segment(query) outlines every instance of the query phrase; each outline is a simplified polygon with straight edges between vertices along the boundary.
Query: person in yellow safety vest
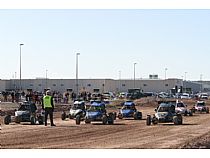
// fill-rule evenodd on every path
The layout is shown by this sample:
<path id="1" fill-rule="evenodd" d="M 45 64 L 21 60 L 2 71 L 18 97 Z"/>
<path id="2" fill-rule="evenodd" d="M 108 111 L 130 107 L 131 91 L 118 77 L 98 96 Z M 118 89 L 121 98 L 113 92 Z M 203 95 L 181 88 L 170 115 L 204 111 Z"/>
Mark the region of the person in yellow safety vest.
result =
<path id="1" fill-rule="evenodd" d="M 53 113 L 54 109 L 53 96 L 52 98 L 51 93 L 48 89 L 48 91 L 46 91 L 46 95 L 43 97 L 42 103 L 42 107 L 45 111 L 45 126 L 47 126 L 47 119 L 49 113 L 50 119 L 51 126 L 56 126 L 53 122 Z"/>

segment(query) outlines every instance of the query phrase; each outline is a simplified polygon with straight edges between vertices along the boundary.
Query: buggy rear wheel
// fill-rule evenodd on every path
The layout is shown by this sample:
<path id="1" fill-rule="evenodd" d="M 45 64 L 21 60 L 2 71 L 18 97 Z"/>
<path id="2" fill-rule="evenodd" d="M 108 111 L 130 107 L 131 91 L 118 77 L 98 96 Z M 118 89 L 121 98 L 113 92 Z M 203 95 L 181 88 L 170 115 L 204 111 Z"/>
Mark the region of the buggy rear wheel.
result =
<path id="1" fill-rule="evenodd" d="M 193 113 L 190 109 L 189 112 L 189 116 L 193 116 Z"/>
<path id="2" fill-rule="evenodd" d="M 148 126 L 152 125 L 151 124 L 151 116 L 149 115 L 147 115 L 146 124 Z"/>
<path id="3" fill-rule="evenodd" d="M 43 116 L 39 116 L 38 119 L 39 125 L 43 125 L 44 123 L 44 117 Z"/>
<path id="4" fill-rule="evenodd" d="M 108 117 L 108 121 L 107 121 L 109 125 L 114 124 L 114 119 L 113 115 L 109 115 Z"/>
<path id="5" fill-rule="evenodd" d="M 30 119 L 31 119 L 31 125 L 35 125 L 36 123 L 36 118 L 32 116 Z"/>
<path id="6" fill-rule="evenodd" d="M 79 125 L 81 121 L 80 119 L 80 115 L 76 115 L 76 124 Z"/>
<path id="7" fill-rule="evenodd" d="M 123 119 L 123 115 L 120 113 L 119 112 L 118 117 L 119 119 Z"/>
<path id="8" fill-rule="evenodd" d="M 4 118 L 4 123 L 5 125 L 9 125 L 10 122 L 11 124 L 11 117 L 12 116 L 8 115 Z"/>
<path id="9" fill-rule="evenodd" d="M 174 116 L 173 119 L 174 124 L 177 125 L 179 124 L 178 119 L 178 117 L 176 116 Z"/>
<path id="10" fill-rule="evenodd" d="M 209 113 L 209 108 L 207 106 L 206 113 Z"/>
<path id="11" fill-rule="evenodd" d="M 66 118 L 66 113 L 64 112 L 62 112 L 61 117 L 62 120 L 65 120 Z"/>
<path id="12" fill-rule="evenodd" d="M 108 120 L 106 115 L 105 114 L 102 118 L 102 122 L 104 125 L 108 123 L 107 122 Z"/>
<path id="13" fill-rule="evenodd" d="M 86 124 L 90 124 L 92 122 L 90 120 L 86 118 L 85 121 Z"/>
<path id="14" fill-rule="evenodd" d="M 22 121 L 21 120 L 20 116 L 16 116 L 15 119 L 15 123 L 19 123 L 18 124 Z"/>

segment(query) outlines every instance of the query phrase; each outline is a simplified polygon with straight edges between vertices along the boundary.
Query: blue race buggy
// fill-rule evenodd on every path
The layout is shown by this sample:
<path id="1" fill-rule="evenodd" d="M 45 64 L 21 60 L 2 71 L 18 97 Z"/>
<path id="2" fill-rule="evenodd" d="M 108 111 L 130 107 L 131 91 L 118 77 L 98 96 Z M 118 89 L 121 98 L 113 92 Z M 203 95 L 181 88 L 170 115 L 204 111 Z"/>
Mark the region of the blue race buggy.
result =
<path id="1" fill-rule="evenodd" d="M 134 118 L 136 120 L 141 120 L 142 118 L 142 112 L 138 111 L 137 110 L 135 106 L 135 103 L 132 101 L 127 101 L 122 104 L 123 106 L 120 110 L 118 114 L 118 118 L 120 119 L 127 118 Z"/>
<path id="2" fill-rule="evenodd" d="M 114 113 L 107 113 L 105 105 L 103 102 L 92 102 L 91 106 L 90 107 L 86 112 L 85 121 L 86 124 L 88 124 L 94 121 L 101 121 L 104 125 L 108 123 L 109 124 L 114 124 L 114 120 L 115 118 Z"/>

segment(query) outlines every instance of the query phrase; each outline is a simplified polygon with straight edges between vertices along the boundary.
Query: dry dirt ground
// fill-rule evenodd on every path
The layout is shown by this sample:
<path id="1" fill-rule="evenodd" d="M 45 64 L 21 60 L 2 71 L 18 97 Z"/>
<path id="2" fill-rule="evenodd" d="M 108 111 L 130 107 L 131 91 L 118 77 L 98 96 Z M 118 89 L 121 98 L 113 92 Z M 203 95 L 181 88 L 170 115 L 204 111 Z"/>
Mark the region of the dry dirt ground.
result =
<path id="1" fill-rule="evenodd" d="M 118 148 L 123 149 L 130 148 L 134 149 L 138 148 L 142 149 L 183 148 L 210 148 L 210 114 L 194 114 L 194 116 L 185 116 L 183 120 L 183 125 L 176 126 L 171 123 L 159 124 L 158 125 L 146 126 L 146 114 L 154 114 L 154 104 L 146 104 L 139 101 L 138 104 L 138 108 L 143 114 L 143 120 L 138 120 L 126 119 L 121 120 L 117 119 L 113 125 L 102 125 L 100 122 L 96 123 L 86 124 L 82 121 L 81 125 L 76 125 L 74 120 L 67 119 L 64 121 L 60 120 L 61 108 L 57 108 L 55 115 L 55 121 L 56 127 L 37 125 L 31 125 L 27 123 L 4 125 L 2 124 L 0 132 L 0 148 L 56 148 L 81 149 L 85 148 L 89 149 L 92 148 L 96 149 L 101 148 L 105 149 Z M 11 105 L 14 106 L 10 109 L 10 104 L 7 105 L 0 103 L 1 112 L 8 110 L 14 109 L 17 105 Z M 187 101 L 188 106 L 192 106 L 195 101 Z M 2 115 L 0 119 L 4 119 Z"/>

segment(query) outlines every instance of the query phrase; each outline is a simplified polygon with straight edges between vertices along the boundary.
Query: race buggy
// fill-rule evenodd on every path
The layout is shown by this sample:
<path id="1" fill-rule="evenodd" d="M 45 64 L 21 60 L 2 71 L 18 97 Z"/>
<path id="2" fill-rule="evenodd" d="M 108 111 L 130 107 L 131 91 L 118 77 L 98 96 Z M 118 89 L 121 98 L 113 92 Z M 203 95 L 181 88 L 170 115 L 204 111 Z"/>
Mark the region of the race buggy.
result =
<path id="1" fill-rule="evenodd" d="M 193 114 L 192 110 L 188 109 L 187 110 L 187 105 L 182 102 L 183 101 L 179 102 L 178 100 L 176 101 L 175 112 L 181 114 L 185 116 L 189 115 L 190 116 L 194 115 Z"/>
<path id="2" fill-rule="evenodd" d="M 37 110 L 37 108 L 34 102 L 28 101 L 26 101 L 22 103 L 17 111 L 15 111 L 15 116 L 7 115 L 4 119 L 4 123 L 7 125 L 12 122 L 18 123 L 25 122 L 29 122 L 33 125 L 35 125 L 38 120 L 39 125 L 40 124 L 43 124 L 45 119 L 44 114 L 45 116 L 44 110 L 40 109 Z"/>
<path id="3" fill-rule="evenodd" d="M 122 104 L 123 106 L 120 110 L 118 114 L 118 118 L 120 119 L 127 118 L 135 118 L 133 119 L 138 120 L 142 119 L 142 112 L 137 111 L 136 106 L 135 108 L 135 103 L 132 101 L 127 101 Z"/>
<path id="4" fill-rule="evenodd" d="M 182 116 L 181 114 L 177 113 L 176 114 L 175 107 L 176 102 L 159 102 L 159 106 L 155 110 L 156 113 L 151 117 L 151 115 L 147 115 L 146 123 L 148 126 L 152 124 L 155 125 L 159 123 L 165 123 L 172 122 L 176 125 L 181 125 L 183 121 Z"/>
<path id="5" fill-rule="evenodd" d="M 200 113 L 204 112 L 209 113 L 209 107 L 207 107 L 204 101 L 197 101 L 197 102 L 193 108 L 192 110 L 195 114 L 195 112 L 200 112 Z"/>
<path id="6" fill-rule="evenodd" d="M 114 124 L 115 116 L 115 114 L 110 112 L 111 113 L 107 113 L 105 105 L 103 102 L 92 102 L 92 103 L 89 109 L 87 110 L 85 118 L 85 123 L 88 124 L 94 121 L 101 121 L 104 125 L 108 123 L 109 124 Z"/>
<path id="7" fill-rule="evenodd" d="M 83 121 L 86 114 L 85 103 L 84 101 L 75 101 L 73 105 L 70 110 L 68 115 L 63 111 L 61 115 L 61 119 L 64 120 L 67 118 L 71 119 L 75 119 L 76 123 L 77 124 L 79 125 L 82 119 Z"/>

